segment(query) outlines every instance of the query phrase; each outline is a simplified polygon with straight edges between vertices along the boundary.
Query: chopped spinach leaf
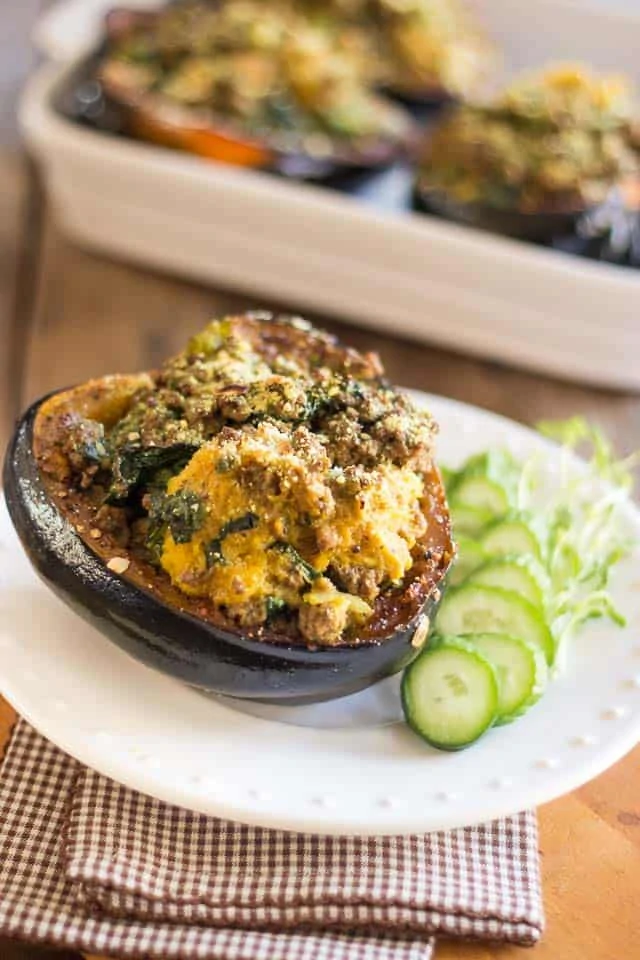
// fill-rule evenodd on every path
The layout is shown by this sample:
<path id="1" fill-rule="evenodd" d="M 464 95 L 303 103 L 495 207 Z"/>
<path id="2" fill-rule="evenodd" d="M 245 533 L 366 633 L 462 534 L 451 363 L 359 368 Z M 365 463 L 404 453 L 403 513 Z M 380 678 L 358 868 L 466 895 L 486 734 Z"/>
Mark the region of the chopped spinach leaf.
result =
<path id="1" fill-rule="evenodd" d="M 179 491 L 172 495 L 156 494 L 152 496 L 151 505 L 149 515 L 150 524 L 147 542 L 150 549 L 157 554 L 161 553 L 165 532 L 169 530 L 176 544 L 182 544 L 190 542 L 194 535 L 204 522 L 206 511 L 203 501 L 195 494 L 189 491 Z"/>
<path id="2" fill-rule="evenodd" d="M 270 596 L 266 598 L 266 615 L 267 621 L 269 621 L 288 610 L 288 606 L 286 602 L 279 598 Z"/>
<path id="3" fill-rule="evenodd" d="M 169 529 L 175 542 L 180 544 L 189 542 L 197 530 L 201 527 L 204 520 L 205 512 L 204 504 L 196 494 L 181 491 L 166 498 L 164 512 Z"/>
<path id="4" fill-rule="evenodd" d="M 257 526 L 259 519 L 257 515 L 250 512 L 236 519 L 229 521 L 223 525 L 217 537 L 204 545 L 204 549 L 207 567 L 211 567 L 218 563 L 224 562 L 224 558 L 222 552 L 222 546 L 223 542 L 229 535 L 247 531 L 253 529 Z"/>
<path id="5" fill-rule="evenodd" d="M 149 524 L 146 541 L 147 546 L 153 562 L 159 563 L 162 554 L 165 536 L 167 528 L 164 522 L 152 519 Z"/>
<path id="6" fill-rule="evenodd" d="M 190 460 L 197 448 L 186 444 L 177 444 L 167 447 L 142 447 L 135 445 L 126 445 L 116 450 L 112 464 L 113 481 L 106 502 L 112 505 L 120 505 L 126 502 L 138 487 L 150 482 L 157 471 L 170 469 L 170 476 L 179 473 Z"/>
<path id="7" fill-rule="evenodd" d="M 273 549 L 287 556 L 304 577 L 306 581 L 310 583 L 319 578 L 322 574 L 313 568 L 300 554 L 293 546 L 287 543 L 278 541 L 273 545 Z"/>

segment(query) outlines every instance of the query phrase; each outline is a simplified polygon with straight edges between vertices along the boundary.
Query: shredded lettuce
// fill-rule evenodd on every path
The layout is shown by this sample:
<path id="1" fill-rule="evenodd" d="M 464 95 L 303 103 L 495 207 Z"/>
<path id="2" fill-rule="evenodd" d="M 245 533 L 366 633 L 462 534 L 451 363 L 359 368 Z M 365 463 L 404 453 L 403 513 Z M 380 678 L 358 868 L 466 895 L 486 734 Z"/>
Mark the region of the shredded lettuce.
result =
<path id="1" fill-rule="evenodd" d="M 632 490 L 634 483 L 633 467 L 640 462 L 640 450 L 623 459 L 617 458 L 611 442 L 600 428 L 583 417 L 575 416 L 565 420 L 544 420 L 537 423 L 536 428 L 542 435 L 558 443 L 567 451 L 576 452 L 583 448 L 590 468 L 600 479 L 628 492 Z"/>

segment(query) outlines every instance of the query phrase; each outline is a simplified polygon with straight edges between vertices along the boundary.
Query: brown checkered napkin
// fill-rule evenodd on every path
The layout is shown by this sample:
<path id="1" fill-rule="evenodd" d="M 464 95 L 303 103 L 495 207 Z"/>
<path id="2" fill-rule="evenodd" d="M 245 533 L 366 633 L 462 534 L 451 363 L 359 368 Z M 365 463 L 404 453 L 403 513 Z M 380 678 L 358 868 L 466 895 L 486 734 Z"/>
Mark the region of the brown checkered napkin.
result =
<path id="1" fill-rule="evenodd" d="M 256 829 L 190 813 L 137 794 L 81 767 L 21 721 L 17 726 L 0 775 L 0 934 L 125 958 L 152 957 L 171 960 L 430 960 L 434 934 L 535 943 L 543 926 L 535 817 L 531 812 L 481 827 L 423 836 L 384 838 L 331 838 Z"/>

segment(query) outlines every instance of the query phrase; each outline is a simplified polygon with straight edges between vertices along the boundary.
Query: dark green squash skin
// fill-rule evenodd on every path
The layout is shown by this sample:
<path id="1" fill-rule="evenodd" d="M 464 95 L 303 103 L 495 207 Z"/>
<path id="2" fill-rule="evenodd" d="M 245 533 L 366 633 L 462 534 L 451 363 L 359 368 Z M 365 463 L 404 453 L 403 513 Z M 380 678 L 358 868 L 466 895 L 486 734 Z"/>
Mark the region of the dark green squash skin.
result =
<path id="1" fill-rule="evenodd" d="M 592 207 L 569 211 L 550 211 L 524 212 L 516 210 L 503 210 L 480 203 L 464 203 L 451 199 L 442 191 L 423 187 L 418 177 L 414 190 L 414 207 L 421 212 L 432 213 L 452 221 L 468 225 L 500 235 L 533 242 L 548 242 L 557 237 L 573 233 L 579 220 L 587 214 Z"/>
<path id="2" fill-rule="evenodd" d="M 427 600 L 418 614 L 380 643 L 315 649 L 264 642 L 228 632 L 160 602 L 157 598 L 110 571 L 105 564 L 87 545 L 47 495 L 33 450 L 34 419 L 44 398 L 33 405 L 19 421 L 4 461 L 4 492 L 10 516 L 24 548 L 37 574 L 69 607 L 134 658 L 178 680 L 210 692 L 238 698 L 286 704 L 319 702 L 351 694 L 403 669 L 420 652 L 410 643 L 423 615 L 433 617 L 440 591 Z"/>

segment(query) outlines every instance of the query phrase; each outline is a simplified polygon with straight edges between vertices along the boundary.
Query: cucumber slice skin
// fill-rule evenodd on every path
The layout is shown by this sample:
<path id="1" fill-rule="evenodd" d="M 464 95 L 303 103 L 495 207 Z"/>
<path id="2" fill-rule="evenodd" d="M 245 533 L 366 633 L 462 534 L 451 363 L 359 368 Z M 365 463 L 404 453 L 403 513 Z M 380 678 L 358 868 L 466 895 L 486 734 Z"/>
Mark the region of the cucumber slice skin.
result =
<path id="1" fill-rule="evenodd" d="M 512 636 L 496 634 L 480 634 L 466 638 L 479 652 L 491 662 L 497 674 L 499 693 L 498 714 L 495 722 L 496 726 L 508 724 L 522 716 L 540 699 L 547 685 L 549 673 L 548 665 L 542 650 L 529 642 Z"/>
<path id="2" fill-rule="evenodd" d="M 542 560 L 542 552 L 540 543 L 537 536 L 526 521 L 519 517 L 508 517 L 497 521 L 482 532 L 480 541 L 486 553 L 495 556 L 522 555 L 531 555 L 538 560 Z"/>
<path id="3" fill-rule="evenodd" d="M 544 611 L 544 598 L 542 585 L 532 570 L 532 565 L 527 557 L 516 556 L 512 557 L 505 556 L 492 559 L 481 566 L 472 570 L 468 577 L 468 582 L 492 587 L 496 587 L 517 593 L 541 611 Z"/>
<path id="4" fill-rule="evenodd" d="M 461 750 L 476 742 L 494 723 L 498 714 L 499 692 L 498 681 L 492 664 L 472 644 L 461 638 L 438 641 L 421 654 L 404 672 L 401 687 L 402 706 L 407 722 L 414 732 L 433 747 L 448 751 Z M 455 705 L 463 707 L 456 717 Z M 470 694 L 469 685 L 474 687 Z"/>
<path id="5" fill-rule="evenodd" d="M 542 612 L 518 594 L 504 589 L 466 582 L 446 592 L 440 606 L 436 620 L 436 628 L 442 636 L 459 636 L 482 633 L 498 633 L 512 635 L 532 642 L 542 650 L 549 665 L 553 662 L 555 654 L 555 643 Z"/>

